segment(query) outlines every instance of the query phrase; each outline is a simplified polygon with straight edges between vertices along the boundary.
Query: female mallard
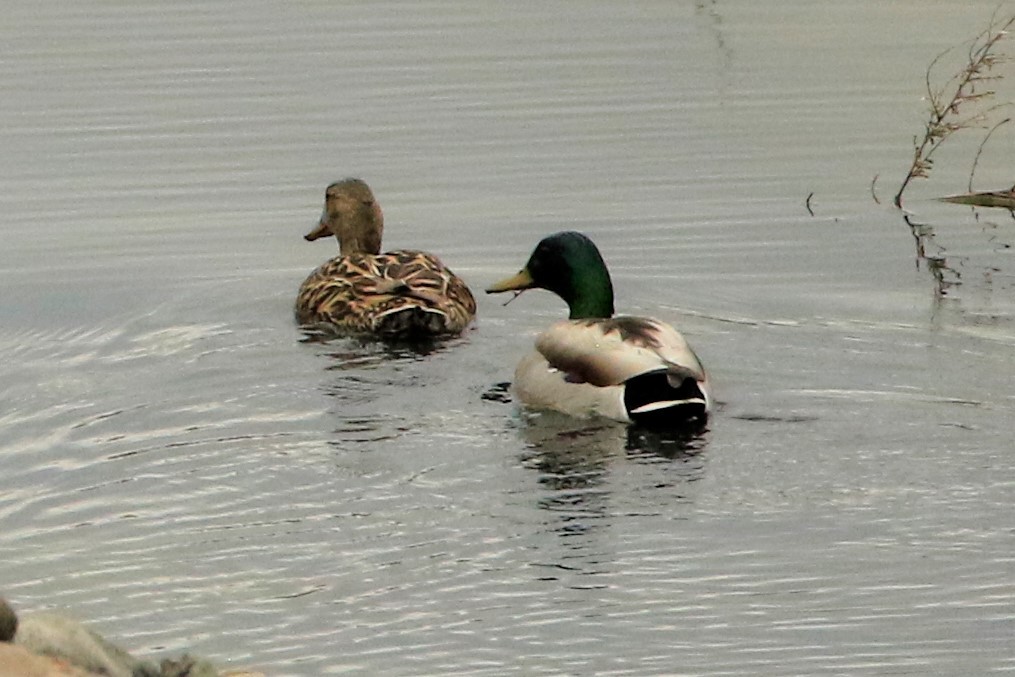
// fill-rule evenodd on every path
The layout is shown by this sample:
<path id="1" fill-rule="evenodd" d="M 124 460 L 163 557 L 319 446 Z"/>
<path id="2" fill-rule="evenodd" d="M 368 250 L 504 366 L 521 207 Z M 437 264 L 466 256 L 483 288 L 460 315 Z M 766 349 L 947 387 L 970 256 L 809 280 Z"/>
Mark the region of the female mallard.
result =
<path id="1" fill-rule="evenodd" d="M 677 330 L 665 323 L 648 317 L 614 316 L 613 289 L 608 270 L 594 242 L 578 232 L 561 232 L 541 240 L 521 272 L 486 289 L 488 293 L 541 288 L 554 292 L 569 305 L 569 319 L 557 322 L 536 338 L 535 351 L 523 358 L 516 369 L 514 387 L 522 402 L 531 407 L 556 410 L 576 416 L 600 415 L 626 422 L 671 426 L 704 421 L 712 407 L 708 378 L 697 357 Z"/>
<path id="2" fill-rule="evenodd" d="M 327 187 L 325 206 L 318 226 L 304 237 L 309 241 L 332 235 L 338 237 L 341 255 L 323 264 L 310 274 L 300 287 L 295 308 L 296 319 L 302 325 L 323 325 L 341 333 L 366 334 L 389 339 L 417 339 L 455 335 L 462 332 L 475 315 L 476 303 L 467 285 L 431 253 L 409 250 L 399 250 L 380 254 L 383 219 L 381 210 L 367 184 L 360 179 L 346 179 Z"/>

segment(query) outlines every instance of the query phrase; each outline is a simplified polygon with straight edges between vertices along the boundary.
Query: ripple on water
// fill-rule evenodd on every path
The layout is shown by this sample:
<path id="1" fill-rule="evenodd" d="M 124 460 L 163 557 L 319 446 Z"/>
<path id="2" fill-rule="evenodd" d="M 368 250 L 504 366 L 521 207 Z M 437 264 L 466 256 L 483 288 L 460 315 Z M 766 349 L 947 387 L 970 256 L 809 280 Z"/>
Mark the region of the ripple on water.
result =
<path id="1" fill-rule="evenodd" d="M 911 231 L 899 213 L 871 204 L 867 176 L 898 161 L 912 132 L 913 88 L 933 54 L 979 30 L 997 3 L 795 2 L 399 3 L 205 3 L 96 3 L 7 3 L 0 34 L 16 68 L 0 69 L 3 231 L 0 308 L 0 581 L 20 609 L 65 606 L 142 652 L 183 648 L 282 674 L 984 674 L 1012 669 L 1012 330 L 1011 221 L 913 199 L 929 223 Z M 300 241 L 328 182 L 346 174 L 366 174 L 388 215 L 387 246 L 427 246 L 478 288 L 518 268 L 539 237 L 567 227 L 590 232 L 612 268 L 619 310 L 659 315 L 681 327 L 712 371 L 721 405 L 706 432 L 685 441 L 609 424 L 523 416 L 500 388 L 534 332 L 564 312 L 551 294 L 527 294 L 507 308 L 482 296 L 479 327 L 450 348 L 418 355 L 350 341 L 304 342 L 291 320 L 293 294 L 305 274 L 334 251 Z M 987 146 L 978 173 L 1004 177 L 1006 157 Z M 940 162 L 925 189 L 968 177 Z"/>

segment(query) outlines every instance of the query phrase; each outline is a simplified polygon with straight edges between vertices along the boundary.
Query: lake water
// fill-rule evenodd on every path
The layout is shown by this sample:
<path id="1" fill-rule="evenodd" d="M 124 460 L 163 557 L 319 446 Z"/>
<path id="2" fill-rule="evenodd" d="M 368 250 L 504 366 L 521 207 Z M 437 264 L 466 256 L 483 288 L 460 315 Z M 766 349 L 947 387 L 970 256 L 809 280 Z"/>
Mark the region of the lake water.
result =
<path id="1" fill-rule="evenodd" d="M 1015 673 L 1015 259 L 1015 221 L 1006 213 L 938 203 L 934 197 L 964 190 L 982 130 L 949 139 L 931 175 L 906 193 L 916 230 L 890 205 L 924 121 L 924 70 L 933 56 L 985 28 L 995 2 L 563 2 L 221 3 L 15 2 L 0 20 L 0 229 L 0 592 L 22 611 L 64 607 L 142 656 L 189 651 L 275 675 L 380 674 L 982 675 Z M 519 268 L 538 239 L 560 229 L 581 229 L 596 240 L 613 272 L 619 310 L 659 316 L 681 328 L 712 373 L 721 405 L 703 436 L 679 440 L 609 423 L 525 415 L 498 390 L 539 329 L 565 313 L 552 294 L 481 297 L 477 328 L 427 355 L 345 340 L 309 342 L 292 323 L 292 302 L 305 274 L 338 251 L 334 241 L 304 242 L 329 182 L 347 176 L 367 179 L 386 210 L 386 245 L 435 251 L 477 291 Z M 980 155 L 977 188 L 1010 187 L 1012 132 L 1002 127 Z M 1002 80 L 998 99 L 1015 97 Z"/>

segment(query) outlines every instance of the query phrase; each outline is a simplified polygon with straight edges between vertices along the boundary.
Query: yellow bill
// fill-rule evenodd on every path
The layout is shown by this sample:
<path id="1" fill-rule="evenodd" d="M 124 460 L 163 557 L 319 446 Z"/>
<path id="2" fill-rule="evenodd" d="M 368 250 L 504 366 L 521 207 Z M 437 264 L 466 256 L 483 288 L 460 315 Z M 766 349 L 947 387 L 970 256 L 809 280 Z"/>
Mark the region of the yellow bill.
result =
<path id="1" fill-rule="evenodd" d="M 485 290 L 488 293 L 498 293 L 508 291 L 531 289 L 534 285 L 534 281 L 527 268 L 524 268 L 513 276 L 497 282 L 490 286 Z"/>

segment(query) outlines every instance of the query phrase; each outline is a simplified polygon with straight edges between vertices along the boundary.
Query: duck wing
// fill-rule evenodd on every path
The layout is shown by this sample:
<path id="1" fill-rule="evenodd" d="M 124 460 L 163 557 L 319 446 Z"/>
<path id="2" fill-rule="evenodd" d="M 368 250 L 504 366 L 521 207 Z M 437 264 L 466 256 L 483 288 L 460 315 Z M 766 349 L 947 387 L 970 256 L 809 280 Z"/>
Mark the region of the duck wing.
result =
<path id="1" fill-rule="evenodd" d="M 671 380 L 678 383 L 688 378 L 704 382 L 705 373 L 697 357 L 680 333 L 670 325 L 652 318 L 619 316 L 614 318 L 570 320 L 555 323 L 536 339 L 536 348 L 551 366 L 566 373 L 569 380 L 603 387 L 621 384 L 636 376 L 665 369 Z"/>

